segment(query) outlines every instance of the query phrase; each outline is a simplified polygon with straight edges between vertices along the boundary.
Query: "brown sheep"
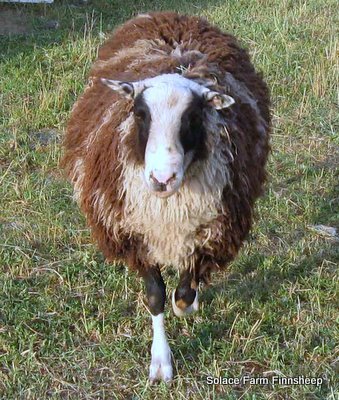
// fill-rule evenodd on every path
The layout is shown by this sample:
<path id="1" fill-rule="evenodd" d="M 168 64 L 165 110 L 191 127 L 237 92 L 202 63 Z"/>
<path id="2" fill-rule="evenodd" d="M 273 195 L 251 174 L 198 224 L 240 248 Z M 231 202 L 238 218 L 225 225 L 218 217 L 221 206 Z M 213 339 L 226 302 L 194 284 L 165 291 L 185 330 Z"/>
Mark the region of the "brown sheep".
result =
<path id="1" fill-rule="evenodd" d="M 99 50 L 99 56 L 91 71 L 89 84 L 73 108 L 64 141 L 65 151 L 62 163 L 74 187 L 75 197 L 86 217 L 94 238 L 107 259 L 122 262 L 140 274 L 144 279 L 153 325 L 152 359 L 150 369 L 150 380 L 172 380 L 171 354 L 164 328 L 165 287 L 160 270 L 170 266 L 180 271 L 180 281 L 172 296 L 173 311 L 179 316 L 198 309 L 198 283 L 208 280 L 213 269 L 224 268 L 236 255 L 251 227 L 255 199 L 262 193 L 269 146 L 270 115 L 269 110 L 269 93 L 266 85 L 251 63 L 247 52 L 240 47 L 236 39 L 197 17 L 179 15 L 170 11 L 140 15 L 120 26 Z"/>

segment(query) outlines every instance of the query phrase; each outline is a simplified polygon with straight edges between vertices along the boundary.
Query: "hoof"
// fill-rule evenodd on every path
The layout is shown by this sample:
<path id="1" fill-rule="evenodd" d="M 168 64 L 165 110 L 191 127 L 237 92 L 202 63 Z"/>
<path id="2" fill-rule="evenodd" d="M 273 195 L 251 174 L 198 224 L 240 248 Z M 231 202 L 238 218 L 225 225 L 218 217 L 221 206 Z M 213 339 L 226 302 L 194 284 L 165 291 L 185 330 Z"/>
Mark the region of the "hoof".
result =
<path id="1" fill-rule="evenodd" d="M 149 381 L 152 385 L 162 381 L 168 384 L 172 381 L 173 375 L 172 366 L 171 364 L 167 364 L 155 363 L 151 362 L 150 368 Z"/>
<path id="2" fill-rule="evenodd" d="M 165 336 L 160 336 L 154 338 L 151 350 L 151 362 L 149 370 L 149 380 L 151 384 L 152 384 L 158 381 L 163 381 L 167 383 L 171 381 L 173 376 L 173 372 L 171 360 L 171 351 L 169 345 Z"/>
<path id="3" fill-rule="evenodd" d="M 175 300 L 175 289 L 172 293 L 172 307 L 175 315 L 179 317 L 182 317 L 187 315 L 193 312 L 198 311 L 199 307 L 198 294 L 198 290 L 196 290 L 196 294 L 193 303 L 190 305 L 185 307 L 184 301 L 183 303 L 184 307 L 179 306 Z"/>
<path id="4" fill-rule="evenodd" d="M 173 371 L 171 361 L 171 355 L 170 351 L 163 357 L 152 356 L 152 359 L 149 371 L 149 380 L 151 384 L 155 384 L 157 382 L 162 381 L 166 383 L 166 384 L 170 383 L 173 377 Z"/>

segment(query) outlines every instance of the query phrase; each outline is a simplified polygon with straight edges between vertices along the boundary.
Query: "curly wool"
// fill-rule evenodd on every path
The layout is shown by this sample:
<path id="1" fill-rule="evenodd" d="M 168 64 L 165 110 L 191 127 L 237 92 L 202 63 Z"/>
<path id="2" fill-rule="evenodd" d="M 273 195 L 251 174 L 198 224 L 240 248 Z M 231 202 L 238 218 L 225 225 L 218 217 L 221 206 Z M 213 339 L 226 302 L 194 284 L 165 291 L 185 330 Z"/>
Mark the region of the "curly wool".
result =
<path id="1" fill-rule="evenodd" d="M 119 27 L 100 49 L 98 59 L 91 70 L 89 84 L 73 108 L 65 137 L 65 152 L 62 164 L 74 186 L 75 196 L 86 217 L 94 238 L 108 260 L 120 260 L 132 268 L 140 271 L 153 265 L 170 266 L 180 269 L 192 268 L 200 278 L 205 279 L 213 268 L 226 266 L 236 255 L 251 226 L 254 202 L 262 192 L 266 175 L 265 168 L 269 147 L 270 114 L 268 89 L 260 74 L 256 73 L 247 53 L 231 35 L 222 32 L 198 17 L 182 16 L 175 13 L 152 13 L 138 16 Z M 142 178 L 142 161 L 135 150 L 137 137 L 132 102 L 120 97 L 102 84 L 100 78 L 135 81 L 170 73 L 178 73 L 216 91 L 232 96 L 236 100 L 232 108 L 204 115 L 204 123 L 207 133 L 207 158 L 193 163 L 188 169 L 180 190 L 165 200 L 156 197 L 147 190 Z"/>

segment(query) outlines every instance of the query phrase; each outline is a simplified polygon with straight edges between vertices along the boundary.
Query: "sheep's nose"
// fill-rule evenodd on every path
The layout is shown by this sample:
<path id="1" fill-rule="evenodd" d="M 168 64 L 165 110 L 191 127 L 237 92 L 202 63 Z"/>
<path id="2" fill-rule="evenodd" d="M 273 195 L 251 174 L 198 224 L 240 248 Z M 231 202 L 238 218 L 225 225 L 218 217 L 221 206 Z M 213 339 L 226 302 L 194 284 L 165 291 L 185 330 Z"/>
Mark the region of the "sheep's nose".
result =
<path id="1" fill-rule="evenodd" d="M 150 175 L 150 179 L 154 184 L 158 185 L 165 186 L 170 183 L 174 181 L 176 177 L 176 173 L 169 173 L 158 171 L 152 171 Z"/>

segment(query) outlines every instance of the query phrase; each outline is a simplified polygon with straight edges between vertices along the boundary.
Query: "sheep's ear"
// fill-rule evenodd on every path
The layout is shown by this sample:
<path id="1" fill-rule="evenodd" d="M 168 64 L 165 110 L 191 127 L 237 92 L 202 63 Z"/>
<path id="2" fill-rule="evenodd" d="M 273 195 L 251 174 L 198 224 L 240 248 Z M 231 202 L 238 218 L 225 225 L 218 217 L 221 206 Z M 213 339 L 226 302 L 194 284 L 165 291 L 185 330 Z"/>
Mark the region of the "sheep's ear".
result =
<path id="1" fill-rule="evenodd" d="M 120 81 L 113 80 L 102 78 L 101 77 L 101 82 L 113 90 L 126 97 L 132 100 L 135 96 L 135 89 L 133 83 Z"/>
<path id="2" fill-rule="evenodd" d="M 207 102 L 207 103 L 213 107 L 217 110 L 219 110 L 224 109 L 229 107 L 235 103 L 235 100 L 230 96 L 216 92 L 212 91 L 208 91 L 204 93 L 204 98 Z"/>

